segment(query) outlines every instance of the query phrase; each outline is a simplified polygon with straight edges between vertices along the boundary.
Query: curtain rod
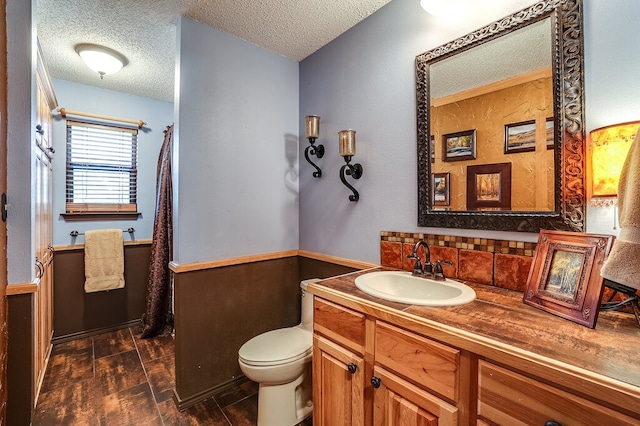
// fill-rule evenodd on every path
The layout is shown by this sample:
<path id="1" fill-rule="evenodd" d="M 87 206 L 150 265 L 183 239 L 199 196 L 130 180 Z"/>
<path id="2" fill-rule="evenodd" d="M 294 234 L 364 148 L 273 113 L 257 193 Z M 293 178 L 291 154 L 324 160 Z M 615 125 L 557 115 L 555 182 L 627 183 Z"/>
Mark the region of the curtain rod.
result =
<path id="1" fill-rule="evenodd" d="M 147 123 L 141 120 L 135 120 L 96 114 L 84 112 L 70 110 L 61 107 L 56 110 L 61 114 L 64 119 L 68 114 L 72 115 L 88 117 L 101 119 L 118 122 L 136 124 L 140 130 Z"/>

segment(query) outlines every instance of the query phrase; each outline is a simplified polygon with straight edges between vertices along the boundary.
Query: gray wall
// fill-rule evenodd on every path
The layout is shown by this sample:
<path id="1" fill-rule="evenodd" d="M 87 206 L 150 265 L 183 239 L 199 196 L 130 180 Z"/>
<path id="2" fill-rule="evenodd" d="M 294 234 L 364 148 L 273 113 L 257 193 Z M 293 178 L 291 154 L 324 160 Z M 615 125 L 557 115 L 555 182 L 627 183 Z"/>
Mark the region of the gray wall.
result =
<path id="1" fill-rule="evenodd" d="M 83 231 L 95 229 L 127 229 L 132 226 L 135 230 L 135 239 L 151 239 L 155 212 L 155 186 L 157 161 L 166 126 L 173 123 L 173 104 L 148 98 L 126 94 L 58 79 L 53 79 L 52 83 L 60 106 L 68 109 L 124 118 L 142 120 L 147 123 L 138 134 L 138 209 L 142 214 L 138 220 L 97 221 L 67 222 L 59 215 L 65 212 L 66 120 L 57 115 L 54 121 L 53 145 L 56 151 L 53 161 L 53 245 L 65 245 L 85 242 L 82 235 L 74 239 L 68 234 L 73 230 Z M 131 239 L 130 234 L 124 234 L 125 242 Z"/>
<path id="2" fill-rule="evenodd" d="M 34 258 L 32 246 L 34 240 L 32 226 L 34 216 L 31 171 L 34 166 L 32 159 L 32 151 L 34 143 L 35 109 L 32 108 L 32 99 L 35 99 L 35 42 L 32 38 L 32 0 L 8 0 L 6 12 L 8 79 L 7 191 L 10 207 L 8 215 L 7 230 L 8 284 L 31 282 Z"/>
<path id="3" fill-rule="evenodd" d="M 182 18 L 178 28 L 177 85 L 175 102 L 177 109 L 174 166 L 180 172 L 174 174 L 174 221 L 175 231 L 174 260 L 181 263 L 298 249 L 297 155 L 298 139 L 298 63 L 187 18 Z"/>
<path id="4" fill-rule="evenodd" d="M 415 56 L 533 3 L 529 0 L 496 3 L 481 2 L 481 9 L 454 23 L 426 14 L 415 0 L 394 0 L 370 17 L 300 63 L 300 133 L 304 131 L 304 116 L 310 114 L 321 115 L 321 136 L 318 142 L 324 144 L 327 151 L 320 163 L 324 174 L 321 180 L 311 178 L 311 168 L 302 160 L 300 180 L 300 249 L 375 263 L 379 262 L 379 232 L 383 230 L 474 236 L 511 240 L 536 241 L 538 234 L 428 228 L 417 227 L 415 75 L 414 66 Z M 631 18 L 640 15 L 640 2 L 632 0 L 584 0 L 587 131 L 598 126 L 640 118 L 640 83 L 635 76 L 640 60 L 637 27 Z M 353 184 L 361 194 L 359 203 L 350 203 L 347 198 L 349 191 L 339 182 L 338 171 L 344 162 L 338 154 L 337 130 L 352 128 L 357 131 L 357 153 L 354 160 L 364 166 L 364 176 Z M 588 230 L 613 233 L 611 215 L 606 230 L 598 229 L 596 224 L 588 223 Z M 618 60 L 625 57 L 623 65 Z"/>

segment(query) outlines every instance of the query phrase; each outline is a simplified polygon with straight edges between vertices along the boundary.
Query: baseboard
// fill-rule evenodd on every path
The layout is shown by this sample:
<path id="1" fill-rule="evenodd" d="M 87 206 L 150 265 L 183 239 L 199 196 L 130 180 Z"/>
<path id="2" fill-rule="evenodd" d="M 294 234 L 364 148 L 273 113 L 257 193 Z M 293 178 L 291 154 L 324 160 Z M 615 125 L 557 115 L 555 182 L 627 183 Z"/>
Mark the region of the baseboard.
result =
<path id="1" fill-rule="evenodd" d="M 136 319 L 127 322 L 112 326 L 78 332 L 61 336 L 53 337 L 52 340 L 52 344 L 56 344 L 92 336 L 95 335 L 109 332 L 131 327 L 140 324 L 140 320 Z"/>
<path id="2" fill-rule="evenodd" d="M 175 388 L 173 389 L 174 395 L 174 401 L 179 410 L 183 411 L 194 405 L 207 399 L 221 394 L 230 389 L 238 386 L 249 380 L 243 375 L 237 376 L 237 378 L 201 392 L 187 398 L 181 399 Z"/>

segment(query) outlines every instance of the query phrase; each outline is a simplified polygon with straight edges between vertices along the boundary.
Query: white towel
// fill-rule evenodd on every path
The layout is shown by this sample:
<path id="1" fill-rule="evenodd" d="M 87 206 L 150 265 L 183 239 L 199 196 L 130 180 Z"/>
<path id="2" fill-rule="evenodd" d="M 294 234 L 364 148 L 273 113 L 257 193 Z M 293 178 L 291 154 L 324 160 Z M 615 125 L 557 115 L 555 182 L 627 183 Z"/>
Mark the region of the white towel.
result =
<path id="1" fill-rule="evenodd" d="M 618 197 L 619 219 L 621 230 L 619 237 L 615 240 L 611 251 L 601 270 L 602 277 L 610 280 L 640 290 L 640 162 L 640 130 L 631 146 L 621 172 L 618 189 Z"/>
<path id="2" fill-rule="evenodd" d="M 125 284 L 124 279 L 124 268 L 123 235 L 122 230 L 116 229 L 114 230 L 105 230 L 89 231 L 85 232 L 85 292 L 89 293 L 92 292 L 123 288 Z"/>

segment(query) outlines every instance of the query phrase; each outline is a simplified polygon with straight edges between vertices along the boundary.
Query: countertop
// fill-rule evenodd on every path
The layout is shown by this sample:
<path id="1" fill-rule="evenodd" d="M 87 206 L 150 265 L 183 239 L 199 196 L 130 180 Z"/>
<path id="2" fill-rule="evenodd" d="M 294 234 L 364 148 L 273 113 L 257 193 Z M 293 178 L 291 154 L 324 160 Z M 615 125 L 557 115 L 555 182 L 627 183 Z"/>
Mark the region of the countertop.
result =
<path id="1" fill-rule="evenodd" d="M 501 359 L 503 353 L 512 360 L 521 357 L 525 360 L 521 368 L 531 369 L 541 365 L 553 373 L 554 369 L 566 376 L 577 376 L 590 382 L 617 390 L 634 402 L 640 401 L 640 329 L 633 315 L 615 312 L 600 312 L 595 329 L 585 327 L 523 303 L 523 293 L 490 286 L 466 283 L 476 291 L 476 301 L 463 305 L 447 307 L 428 307 L 390 302 L 370 296 L 357 288 L 354 283 L 356 276 L 375 271 L 394 270 L 387 268 L 376 268 L 326 279 L 309 285 L 309 292 L 335 302 L 363 310 L 379 318 L 400 321 L 398 325 L 413 329 L 450 344 L 486 356 Z"/>

